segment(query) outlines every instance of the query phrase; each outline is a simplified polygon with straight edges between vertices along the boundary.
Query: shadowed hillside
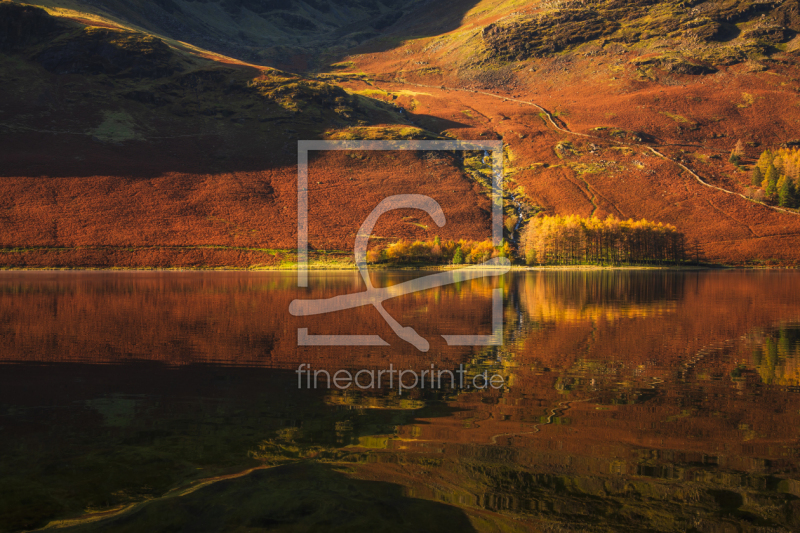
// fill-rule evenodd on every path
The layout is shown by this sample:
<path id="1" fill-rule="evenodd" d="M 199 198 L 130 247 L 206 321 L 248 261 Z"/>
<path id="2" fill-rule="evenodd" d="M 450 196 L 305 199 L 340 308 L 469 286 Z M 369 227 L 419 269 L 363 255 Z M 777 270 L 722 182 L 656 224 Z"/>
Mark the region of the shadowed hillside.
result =
<path id="1" fill-rule="evenodd" d="M 302 71 L 318 66 L 322 58 L 333 58 L 362 43 L 379 37 L 391 28 L 402 31 L 417 27 L 420 12 L 428 13 L 431 6 L 424 0 L 192 0 L 137 0 L 133 1 L 115 0 L 100 2 L 88 0 L 68 0 L 64 2 L 41 0 L 30 3 L 62 10 L 65 15 L 80 17 L 80 13 L 89 13 L 246 61 L 296 71 Z M 467 2 L 448 2 L 447 19 L 428 29 L 440 33 L 458 28 L 462 12 L 475 4 L 475 0 Z"/>

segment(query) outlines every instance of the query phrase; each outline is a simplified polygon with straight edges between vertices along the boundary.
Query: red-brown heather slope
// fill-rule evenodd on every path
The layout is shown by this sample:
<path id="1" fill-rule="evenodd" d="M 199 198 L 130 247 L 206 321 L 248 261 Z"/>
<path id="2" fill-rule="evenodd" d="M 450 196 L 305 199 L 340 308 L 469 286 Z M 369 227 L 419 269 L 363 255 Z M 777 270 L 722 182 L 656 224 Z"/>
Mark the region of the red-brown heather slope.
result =
<path id="1" fill-rule="evenodd" d="M 749 185 L 749 173 L 727 162 L 729 152 L 740 138 L 746 145 L 746 162 L 754 160 L 764 146 L 774 146 L 798 137 L 800 117 L 797 57 L 787 54 L 717 66 L 714 74 L 699 75 L 655 68 L 663 58 L 644 49 L 613 43 L 588 42 L 566 54 L 506 63 L 468 57 L 463 51 L 472 50 L 479 58 L 486 47 L 476 29 L 493 21 L 487 18 L 473 24 L 474 30 L 462 29 L 439 37 L 410 41 L 393 51 L 373 53 L 367 46 L 362 54 L 349 57 L 357 69 L 374 74 L 375 82 L 353 81 L 350 86 L 357 90 L 366 84 L 391 92 L 410 90 L 416 93 L 396 98 L 419 113 L 467 122 L 476 130 L 501 136 L 507 145 L 512 180 L 523 188 L 530 202 L 557 213 L 655 219 L 676 225 L 691 241 L 698 240 L 711 261 L 742 263 L 755 259 L 793 263 L 797 259 L 799 218 L 705 186 L 674 161 L 681 162 L 708 183 L 741 194 Z M 551 112 L 559 129 L 549 122 L 539 106 Z M 661 159 L 647 148 L 653 147 L 673 161 Z M 466 130 L 453 128 L 446 130 L 462 137 Z"/>
<path id="2" fill-rule="evenodd" d="M 707 18 L 696 21 L 699 36 L 650 28 L 650 34 L 631 38 L 629 30 L 640 26 L 639 11 L 659 14 L 677 25 L 694 11 L 668 3 L 617 2 L 621 26 L 603 13 L 612 3 L 564 3 L 559 10 L 547 3 L 529 2 L 525 11 L 483 1 L 469 12 L 460 28 L 442 35 L 407 40 L 390 51 L 368 43 L 348 58 L 357 70 L 369 73 L 373 81 L 353 80 L 349 86 L 358 90 L 368 84 L 388 92 L 415 91 L 395 100 L 421 114 L 469 123 L 476 132 L 502 137 L 508 148 L 510 177 L 523 189 L 530 202 L 556 213 L 655 219 L 675 225 L 690 239 L 700 241 L 709 260 L 741 264 L 750 260 L 796 262 L 800 218 L 706 186 L 676 162 L 695 172 L 704 182 L 741 194 L 751 184 L 747 167 L 764 148 L 800 138 L 800 115 L 796 39 L 785 45 L 800 28 L 796 2 L 754 6 L 742 1 L 733 15 L 731 3 L 709 2 L 701 10 L 714 20 L 727 17 L 722 36 L 702 37 Z M 573 28 L 573 36 L 561 35 L 573 20 L 591 19 L 600 12 L 605 39 L 597 39 L 588 25 Z M 728 154 L 739 139 L 745 144 L 745 167 L 739 168 L 728 162 Z M 562 25 L 540 26 L 558 13 L 563 15 Z M 469 130 L 449 128 L 459 138 Z M 762 36 L 771 27 L 781 36 Z M 421 122 L 438 131 L 433 120 Z M 519 45 L 512 54 L 507 50 L 515 41 Z M 672 160 L 662 160 L 650 147 Z M 541 112 L 550 111 L 555 124 Z M 533 25 L 539 32 L 526 33 Z"/>
<path id="3" fill-rule="evenodd" d="M 502 139 L 506 145 L 506 186 L 515 189 L 531 212 L 645 218 L 672 224 L 700 246 L 707 261 L 731 264 L 794 264 L 798 261 L 800 216 L 739 197 L 750 184 L 748 167 L 762 149 L 799 138 L 797 36 L 800 26 L 797 3 L 711 2 L 697 6 L 668 2 L 470 2 L 449 6 L 418 5 L 359 44 L 347 55 L 323 45 L 308 66 L 317 72 L 303 77 L 204 52 L 169 38 L 182 36 L 121 11 L 106 11 L 74 1 L 71 11 L 49 9 L 61 18 L 25 12 L 33 24 L 12 23 L 3 41 L 2 124 L 2 266 L 267 266 L 288 257 L 296 239 L 296 142 L 303 138 L 415 138 Z M 309 180 L 318 223 L 314 249 L 350 249 L 355 230 L 380 197 L 399 192 L 420 192 L 434 196 L 443 206 L 451 226 L 440 230 L 422 216 L 401 212 L 385 221 L 377 234 L 385 239 L 487 236 L 486 196 L 461 170 L 458 159 L 429 160 L 405 154 L 393 165 L 368 157 L 362 179 L 350 180 L 354 158 L 329 154 L 317 161 L 324 175 Z M 746 145 L 742 167 L 728 163 L 728 154 L 739 139 Z M 146 28 L 162 38 L 124 28 Z M 70 248 L 49 253 L 32 247 Z M 218 246 L 199 255 L 196 246 Z"/>
<path id="4" fill-rule="evenodd" d="M 379 126 L 400 138 L 431 138 L 430 134 L 411 126 L 393 107 L 359 96 L 351 96 L 337 86 L 270 69 L 192 54 L 144 34 L 58 20 L 39 10 L 6 4 L 0 6 L 12 22 L 4 42 L 2 122 L 2 233 L 2 266 L 157 267 L 271 266 L 290 256 L 297 241 L 297 140 L 321 138 L 342 128 Z M 399 152 L 393 155 L 317 153 L 310 164 L 311 246 L 315 249 L 352 250 L 355 231 L 372 208 L 386 195 L 419 191 L 438 199 L 450 223 L 440 231 L 417 213 L 392 213 L 376 229 L 386 240 L 444 237 L 481 239 L 488 236 L 488 199 L 458 169 L 458 161 L 451 156 L 424 158 L 420 154 Z"/>

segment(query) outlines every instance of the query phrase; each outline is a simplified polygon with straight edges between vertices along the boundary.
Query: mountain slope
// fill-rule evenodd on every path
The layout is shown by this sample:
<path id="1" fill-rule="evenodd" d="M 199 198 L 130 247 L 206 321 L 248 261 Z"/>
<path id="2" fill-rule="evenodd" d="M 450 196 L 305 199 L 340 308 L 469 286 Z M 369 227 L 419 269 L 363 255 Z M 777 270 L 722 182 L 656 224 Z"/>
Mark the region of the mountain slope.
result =
<path id="1" fill-rule="evenodd" d="M 378 35 L 384 29 L 391 26 L 424 1 L 420 0 L 288 0 L 284 1 L 268 0 L 112 0 L 100 2 L 89 0 L 39 0 L 31 3 L 51 8 L 91 14 L 132 26 L 138 29 L 182 41 L 239 59 L 266 65 L 298 69 L 305 69 L 320 51 L 332 52 L 345 50 Z"/>
<path id="2" fill-rule="evenodd" d="M 1 79 L 0 128 L 3 149 L 0 212 L 0 263 L 4 266 L 123 266 L 196 267 L 272 265 L 292 258 L 292 248 L 296 246 L 297 140 L 333 137 L 355 126 L 408 138 L 430 138 L 431 134 L 413 126 L 391 105 L 348 92 L 330 83 L 265 67 L 257 67 L 155 36 L 90 18 L 54 17 L 37 8 L 0 2 Z M 487 214 L 474 208 L 486 201 L 460 173 L 449 172 L 440 204 L 453 206 L 449 216 L 469 221 L 460 236 L 478 238 L 487 226 Z M 341 250 L 352 248 L 351 229 L 320 232 L 314 248 Z M 426 229 L 396 220 L 381 230 L 393 238 L 431 237 Z M 316 213 L 320 224 L 336 226 L 345 197 L 334 203 L 320 201 Z M 348 180 L 348 176 L 315 173 L 311 193 L 330 197 L 335 180 Z M 356 228 L 372 207 L 364 203 L 345 210 Z M 407 180 L 428 161 L 409 155 Z M 380 194 L 405 181 L 381 185 L 381 176 L 369 193 Z M 323 169 L 339 169 L 323 155 L 313 161 Z M 462 205 L 447 198 L 468 198 Z"/>
<path id="3" fill-rule="evenodd" d="M 696 257 L 728 264 L 794 264 L 800 257 L 798 214 L 751 201 L 750 168 L 762 150 L 800 139 L 798 2 L 505 1 L 411 2 L 256 2 L 103 2 L 40 0 L 52 16 L 23 35 L 21 22 L 0 26 L 4 69 L 3 96 L 4 168 L 6 197 L 17 199 L 6 210 L 4 246 L 100 246 L 88 260 L 70 254 L 57 260 L 29 250 L 4 256 L 7 265 L 113 265 L 122 261 L 103 246 L 221 246 L 229 256 L 211 261 L 208 249 L 189 264 L 270 264 L 285 258 L 294 241 L 297 139 L 415 136 L 419 138 L 502 139 L 506 145 L 506 178 L 526 217 L 538 212 L 653 219 L 676 225 L 688 238 Z M 448 227 L 448 237 L 485 238 L 488 226 L 484 192 L 463 172 L 457 159 L 377 160 L 371 170 L 333 155 L 319 155 L 318 194 L 351 204 L 327 211 L 317 232 L 316 249 L 347 250 L 356 228 L 376 200 L 352 191 L 356 184 L 379 196 L 407 187 L 435 191 L 463 228 Z M 437 230 L 423 217 L 405 220 L 399 215 L 379 235 L 387 242 L 397 238 L 432 238 Z M 120 195 L 113 206 L 84 198 L 99 182 Z M 117 231 L 98 215 L 99 204 L 129 219 L 125 231 Z M 61 196 L 65 187 L 41 176 L 86 180 L 68 203 Z M 127 196 L 161 190 L 134 210 L 124 206 Z M 290 12 L 311 22 L 304 28 L 274 22 Z M 738 167 L 727 160 L 737 142 L 745 148 Z M 51 218 L 52 206 L 64 204 L 69 220 Z M 240 49 L 244 27 L 259 39 Z M 124 265 L 170 263 L 142 256 Z M 139 233 L 136 220 L 152 216 L 151 229 Z M 272 68 L 282 63 L 305 73 L 292 74 Z M 228 51 L 240 58 L 255 58 L 261 66 L 217 53 Z M 508 223 L 513 227 L 515 216 L 508 204 Z M 442 183 L 422 177 L 441 173 Z M 210 219 L 228 220 L 214 230 Z M 68 237 L 79 227 L 81 238 Z M 140 191 L 141 179 L 152 181 Z"/>
<path id="4" fill-rule="evenodd" d="M 459 29 L 436 36 L 402 41 L 394 50 L 384 51 L 380 44 L 365 43 L 348 58 L 354 71 L 370 73 L 373 89 L 425 91 L 426 95 L 400 101 L 425 114 L 460 119 L 506 141 L 510 176 L 530 204 L 561 214 L 652 218 L 677 225 L 691 240 L 699 242 L 709 260 L 729 263 L 794 262 L 797 257 L 798 216 L 746 200 L 751 185 L 749 168 L 762 150 L 799 139 L 800 123 L 798 53 L 798 2 L 622 2 L 481 2 L 467 13 Z M 739 140 L 746 149 L 739 168 L 726 160 Z M 352 80 L 350 87 L 357 88 L 365 81 Z"/>

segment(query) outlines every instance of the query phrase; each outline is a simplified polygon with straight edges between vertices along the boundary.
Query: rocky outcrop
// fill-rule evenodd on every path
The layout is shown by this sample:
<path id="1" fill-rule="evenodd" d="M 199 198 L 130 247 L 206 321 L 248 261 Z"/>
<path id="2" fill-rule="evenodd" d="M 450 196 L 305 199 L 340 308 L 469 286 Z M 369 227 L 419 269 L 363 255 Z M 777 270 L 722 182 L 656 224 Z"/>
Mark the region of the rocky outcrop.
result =
<path id="1" fill-rule="evenodd" d="M 774 44 L 788 41 L 800 32 L 800 0 L 781 2 L 745 1 L 698 2 L 690 1 L 653 2 L 649 0 L 591 0 L 587 2 L 566 3 L 564 7 L 540 13 L 535 16 L 487 26 L 482 33 L 484 43 L 492 56 L 502 60 L 521 60 L 553 54 L 589 42 L 598 40 L 632 44 L 653 39 L 674 39 L 684 45 L 723 44 L 736 39 L 739 44 L 738 49 L 748 48 L 755 54 L 768 54 L 774 51 L 770 47 Z M 748 54 L 731 55 L 723 53 L 719 64 L 728 64 L 748 59 Z M 683 70 L 690 74 L 703 73 L 696 66 L 683 64 L 671 66 L 679 73 Z"/>
<path id="2" fill-rule="evenodd" d="M 716 68 L 688 58 L 678 55 L 659 55 L 655 56 L 649 56 L 633 59 L 630 63 L 639 68 L 656 67 L 665 72 L 678 74 L 697 75 L 708 74 L 717 72 Z"/>
<path id="3" fill-rule="evenodd" d="M 590 9 L 584 10 L 569 10 L 547 14 L 543 17 L 504 25 L 490 25 L 483 29 L 482 35 L 485 42 L 498 58 L 510 60 L 522 60 L 532 57 L 538 57 L 561 51 L 572 45 L 584 43 L 614 33 L 620 26 L 618 22 L 605 18 L 600 12 Z"/>

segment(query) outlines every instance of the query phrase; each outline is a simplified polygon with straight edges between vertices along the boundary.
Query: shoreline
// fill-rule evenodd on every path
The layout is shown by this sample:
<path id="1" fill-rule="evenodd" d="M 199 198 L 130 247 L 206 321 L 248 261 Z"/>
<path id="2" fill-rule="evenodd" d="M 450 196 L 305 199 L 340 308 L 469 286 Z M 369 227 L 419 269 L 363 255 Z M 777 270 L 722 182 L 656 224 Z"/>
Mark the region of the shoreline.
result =
<path id="1" fill-rule="evenodd" d="M 551 265 L 535 266 L 511 265 L 510 272 L 540 272 L 573 271 L 577 272 L 604 271 L 682 271 L 680 272 L 719 270 L 776 271 L 796 270 L 796 268 L 776 266 L 772 267 L 760 267 L 713 265 L 679 265 L 667 266 L 635 265 L 613 266 L 587 265 Z M 23 272 L 216 272 L 273 272 L 296 273 L 298 269 L 289 267 L 244 267 L 230 266 L 208 267 L 74 267 L 70 266 L 56 267 L 6 267 L 0 267 L 0 273 Z M 411 272 L 462 270 L 498 270 L 494 268 L 480 268 L 476 266 L 428 265 L 394 265 L 388 266 L 369 267 L 370 272 L 406 271 Z M 355 265 L 340 264 L 327 266 L 310 266 L 307 272 L 359 272 Z"/>

